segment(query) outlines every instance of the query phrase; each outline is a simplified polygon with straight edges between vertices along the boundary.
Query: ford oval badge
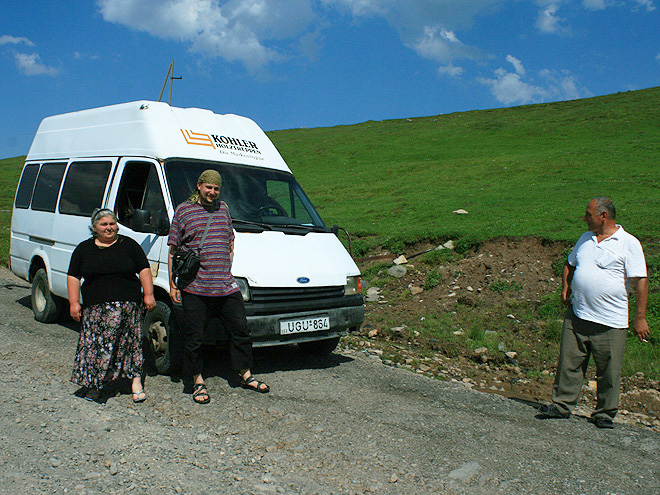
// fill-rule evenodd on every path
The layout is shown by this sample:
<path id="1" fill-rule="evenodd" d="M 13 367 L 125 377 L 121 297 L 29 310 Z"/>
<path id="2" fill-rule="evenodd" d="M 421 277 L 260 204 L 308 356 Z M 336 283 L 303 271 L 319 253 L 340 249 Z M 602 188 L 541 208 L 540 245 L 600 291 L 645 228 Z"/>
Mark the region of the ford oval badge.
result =
<path id="1" fill-rule="evenodd" d="M 298 283 L 302 284 L 306 284 L 310 282 L 310 279 L 306 277 L 298 277 L 297 280 Z"/>

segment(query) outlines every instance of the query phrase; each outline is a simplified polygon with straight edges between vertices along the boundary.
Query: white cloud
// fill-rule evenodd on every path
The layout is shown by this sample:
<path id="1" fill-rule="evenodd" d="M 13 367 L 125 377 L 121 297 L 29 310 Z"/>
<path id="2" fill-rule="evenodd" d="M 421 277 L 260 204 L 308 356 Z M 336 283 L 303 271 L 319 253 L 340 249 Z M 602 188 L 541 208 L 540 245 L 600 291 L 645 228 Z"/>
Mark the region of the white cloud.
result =
<path id="1" fill-rule="evenodd" d="M 458 67 L 450 64 L 445 66 L 440 66 L 437 70 L 438 74 L 445 76 L 458 77 L 462 75 L 464 71 L 463 67 Z"/>
<path id="2" fill-rule="evenodd" d="M 99 56 L 94 54 L 88 54 L 81 52 L 76 51 L 75 53 L 74 51 L 74 58 L 80 60 L 96 60 L 100 57 Z"/>
<path id="3" fill-rule="evenodd" d="M 645 8 L 647 12 L 651 12 L 655 10 L 655 6 L 652 0 L 634 0 L 639 6 Z"/>
<path id="4" fill-rule="evenodd" d="M 424 30 L 420 37 L 409 45 L 417 54 L 424 58 L 444 63 L 448 63 L 456 59 L 463 58 L 477 58 L 481 55 L 477 48 L 464 45 L 456 36 L 454 32 L 443 29 L 437 27 L 425 26 Z"/>
<path id="5" fill-rule="evenodd" d="M 253 72 L 271 63 L 288 59 L 291 55 L 278 45 L 278 40 L 295 40 L 301 51 L 307 55 L 317 47 L 308 43 L 320 37 L 316 33 L 328 24 L 326 14 L 331 10 L 346 12 L 356 20 L 367 17 L 381 17 L 396 30 L 403 44 L 424 57 L 447 64 L 456 59 L 477 59 L 483 57 L 481 50 L 460 43 L 455 29 L 469 28 L 473 19 L 485 9 L 504 2 L 504 0 L 409 0 L 405 2 L 394 0 L 232 0 L 218 2 L 218 0 L 96 0 L 104 20 L 165 39 L 171 39 L 187 43 L 194 52 L 211 57 L 220 57 L 226 60 L 239 62 Z"/>
<path id="6" fill-rule="evenodd" d="M 591 92 L 583 88 L 579 88 L 577 78 L 568 71 L 564 70 L 556 70 L 542 69 L 539 74 L 543 81 L 547 96 L 546 99 L 555 100 L 570 100 L 592 96 Z"/>
<path id="7" fill-rule="evenodd" d="M 506 105 L 535 103 L 543 101 L 546 93 L 543 88 L 524 82 L 519 74 L 511 73 L 501 68 L 495 71 L 495 78 L 491 79 L 481 78 L 477 80 L 485 85 L 490 87 L 491 92 L 497 101 Z"/>
<path id="8" fill-rule="evenodd" d="M 582 0 L 583 7 L 588 10 L 603 10 L 610 7 L 620 7 L 623 5 L 621 0 Z M 652 0 L 630 0 L 632 4 L 632 10 L 635 11 L 641 8 L 645 9 L 648 12 L 652 12 L 656 8 Z"/>
<path id="9" fill-rule="evenodd" d="M 229 0 L 220 5 L 214 0 L 99 0 L 98 4 L 104 19 L 164 39 L 171 39 L 188 42 L 192 51 L 211 57 L 217 56 L 230 61 L 238 61 L 250 70 L 255 71 L 274 61 L 281 60 L 285 57 L 274 48 L 266 46 L 267 41 L 285 39 L 302 35 L 314 19 L 310 0 L 291 0 L 284 2 L 277 0 Z"/>
<path id="10" fill-rule="evenodd" d="M 28 76 L 41 75 L 55 76 L 59 73 L 59 69 L 42 64 L 38 54 L 32 54 L 16 53 L 14 56 L 16 65 L 20 72 Z"/>
<path id="11" fill-rule="evenodd" d="M 542 9 L 539 13 L 536 23 L 536 27 L 543 33 L 556 33 L 565 31 L 565 28 L 561 27 L 564 20 L 556 15 L 559 9 L 558 5 L 553 3 Z"/>
<path id="12" fill-rule="evenodd" d="M 584 8 L 588 10 L 603 10 L 609 6 L 613 3 L 605 0 L 583 0 L 582 3 Z"/>
<path id="13" fill-rule="evenodd" d="M 515 70 L 517 74 L 523 76 L 525 75 L 525 71 L 524 67 L 519 59 L 516 58 L 511 55 L 507 55 L 506 60 L 513 65 Z"/>
<path id="14" fill-rule="evenodd" d="M 0 36 L 0 45 L 13 44 L 25 44 L 29 46 L 35 46 L 28 38 L 22 37 L 15 37 L 8 35 Z"/>
<path id="15" fill-rule="evenodd" d="M 545 101 L 568 100 L 592 96 L 589 91 L 579 87 L 577 79 L 569 72 L 543 69 L 538 72 L 539 82 L 525 77 L 525 70 L 519 60 L 509 55 L 506 60 L 514 65 L 515 73 L 499 68 L 494 73 L 495 78 L 478 78 L 479 82 L 489 87 L 491 92 L 498 102 L 506 105 L 540 103 Z"/>

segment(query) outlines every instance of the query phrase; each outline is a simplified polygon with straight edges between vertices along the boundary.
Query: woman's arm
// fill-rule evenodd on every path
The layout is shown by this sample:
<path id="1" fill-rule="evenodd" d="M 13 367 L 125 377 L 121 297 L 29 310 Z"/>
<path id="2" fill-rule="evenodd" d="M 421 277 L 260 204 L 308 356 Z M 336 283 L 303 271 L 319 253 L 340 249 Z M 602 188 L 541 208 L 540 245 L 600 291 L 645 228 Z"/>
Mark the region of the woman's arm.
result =
<path id="1" fill-rule="evenodd" d="M 151 270 L 148 266 L 139 272 L 139 276 L 140 282 L 142 286 L 144 303 L 148 311 L 153 310 L 156 306 L 156 302 L 154 296 L 153 284 L 153 280 Z"/>
<path id="2" fill-rule="evenodd" d="M 70 315 L 75 321 L 79 322 L 81 317 L 80 290 L 81 283 L 79 279 L 68 274 L 67 279 L 67 287 L 68 297 L 70 308 Z"/>

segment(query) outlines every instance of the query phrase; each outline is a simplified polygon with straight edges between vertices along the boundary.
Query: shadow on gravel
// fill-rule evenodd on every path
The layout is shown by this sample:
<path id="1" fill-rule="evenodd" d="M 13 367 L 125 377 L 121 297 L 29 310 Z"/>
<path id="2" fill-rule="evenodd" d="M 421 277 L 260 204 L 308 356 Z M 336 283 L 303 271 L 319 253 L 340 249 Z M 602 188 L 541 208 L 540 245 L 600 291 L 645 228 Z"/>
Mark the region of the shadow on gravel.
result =
<path id="1" fill-rule="evenodd" d="M 30 286 L 23 285 L 17 284 L 11 282 L 7 282 L 9 283 L 0 284 L 0 288 L 10 290 L 10 291 L 14 289 L 20 289 L 24 290 L 26 289 L 30 289 Z M 28 299 L 29 302 L 29 296 L 27 299 Z"/>
<path id="2" fill-rule="evenodd" d="M 334 353 L 323 356 L 310 355 L 299 350 L 294 344 L 290 346 L 278 346 L 270 348 L 257 348 L 253 349 L 254 363 L 252 371 L 258 380 L 260 374 L 278 371 L 292 371 L 308 369 L 328 369 L 336 367 L 354 359 Z M 208 346 L 205 351 L 205 364 L 204 377 L 210 377 L 214 376 L 226 380 L 233 389 L 241 386 L 237 373 L 232 369 L 228 349 L 220 346 Z"/>
<path id="3" fill-rule="evenodd" d="M 17 303 L 26 308 L 31 310 L 31 300 L 30 296 L 26 296 L 16 300 L 16 304 Z M 13 288 L 23 288 L 15 285 L 12 287 L 12 284 L 8 284 L 6 287 L 10 289 Z"/>

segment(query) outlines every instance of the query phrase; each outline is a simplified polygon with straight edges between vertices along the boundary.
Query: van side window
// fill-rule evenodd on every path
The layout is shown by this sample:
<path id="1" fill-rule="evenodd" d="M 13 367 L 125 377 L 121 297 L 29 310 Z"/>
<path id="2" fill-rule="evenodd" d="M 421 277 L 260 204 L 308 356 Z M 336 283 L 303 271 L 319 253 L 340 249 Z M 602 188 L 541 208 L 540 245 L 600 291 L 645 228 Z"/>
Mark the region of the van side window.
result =
<path id="1" fill-rule="evenodd" d="M 31 206 L 33 210 L 55 212 L 58 195 L 63 175 L 66 167 L 66 163 L 47 163 L 42 166 L 36 182 Z"/>
<path id="2" fill-rule="evenodd" d="M 16 194 L 15 205 L 16 208 L 28 208 L 31 200 L 36 178 L 39 171 L 39 164 L 30 164 L 25 166 Z"/>
<path id="3" fill-rule="evenodd" d="M 148 211 L 148 224 L 155 233 L 158 226 L 168 220 L 167 210 L 156 169 L 153 163 L 133 161 L 127 163 L 124 170 L 117 198 L 116 210 L 119 222 L 124 225 L 132 228 L 135 209 Z"/>
<path id="4" fill-rule="evenodd" d="M 103 161 L 105 162 L 73 162 L 69 167 L 62 191 L 59 207 L 60 213 L 85 216 L 90 216 L 95 208 L 101 207 L 107 181 L 111 168 L 111 162 Z"/>

